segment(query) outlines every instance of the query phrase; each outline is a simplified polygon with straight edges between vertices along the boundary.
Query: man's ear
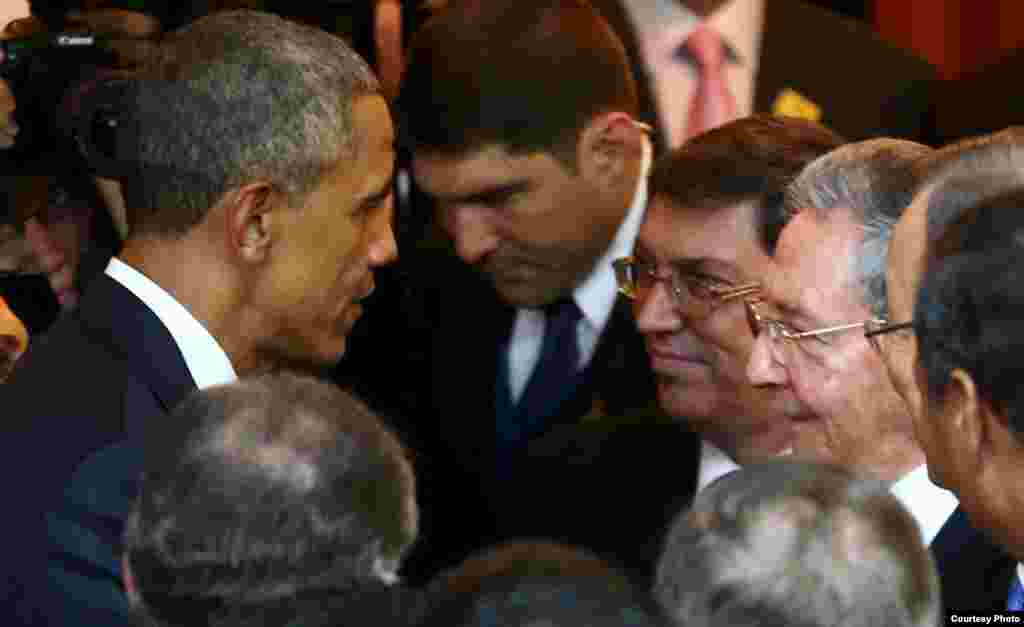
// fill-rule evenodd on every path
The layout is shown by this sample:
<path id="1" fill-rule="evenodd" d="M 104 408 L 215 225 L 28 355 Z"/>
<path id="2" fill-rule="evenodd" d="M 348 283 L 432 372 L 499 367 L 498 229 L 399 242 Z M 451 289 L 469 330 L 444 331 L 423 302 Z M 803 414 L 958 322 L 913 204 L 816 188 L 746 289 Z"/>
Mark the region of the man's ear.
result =
<path id="1" fill-rule="evenodd" d="M 621 112 L 612 112 L 595 116 L 581 131 L 577 146 L 577 162 L 579 174 L 586 179 L 597 182 L 602 185 L 618 185 L 628 181 L 631 194 L 635 178 L 631 164 L 638 163 L 642 152 L 643 132 L 637 124 L 628 114 Z"/>
<path id="2" fill-rule="evenodd" d="M 952 461 L 959 477 L 978 477 L 991 451 L 990 435 L 982 399 L 978 397 L 977 388 L 970 374 L 961 369 L 955 369 L 951 374 L 945 390 L 940 419 L 941 436 L 945 439 L 944 448 L 953 457 Z"/>
<path id="3" fill-rule="evenodd" d="M 229 191 L 222 200 L 225 223 L 225 234 L 228 250 L 232 257 L 247 263 L 258 264 L 266 260 L 273 242 L 274 210 L 280 199 L 269 182 L 257 181 Z"/>

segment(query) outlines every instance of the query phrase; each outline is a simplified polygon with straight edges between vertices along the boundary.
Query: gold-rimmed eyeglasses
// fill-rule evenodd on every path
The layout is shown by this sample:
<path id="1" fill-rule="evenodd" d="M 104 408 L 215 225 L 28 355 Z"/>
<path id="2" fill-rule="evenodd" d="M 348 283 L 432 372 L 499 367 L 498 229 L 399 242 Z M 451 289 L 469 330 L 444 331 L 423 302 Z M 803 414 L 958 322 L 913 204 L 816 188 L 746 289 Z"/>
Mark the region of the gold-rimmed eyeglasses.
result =
<path id="1" fill-rule="evenodd" d="M 619 291 L 628 298 L 635 300 L 642 297 L 653 288 L 657 282 L 664 281 L 668 284 L 677 306 L 690 316 L 699 318 L 706 317 L 717 307 L 726 302 L 755 294 L 760 290 L 760 283 L 752 282 L 736 286 L 706 276 L 685 272 L 674 266 L 670 265 L 667 272 L 660 272 L 656 264 L 634 257 L 625 257 L 613 261 Z"/>
<path id="2" fill-rule="evenodd" d="M 831 326 L 805 331 L 796 331 L 783 321 L 765 316 L 760 310 L 761 302 L 753 299 L 746 299 L 745 304 L 747 319 L 752 333 L 756 338 L 763 332 L 768 332 L 770 339 L 780 339 L 792 341 L 798 341 L 808 339 L 821 339 L 825 336 L 844 331 L 855 329 L 866 328 L 870 325 L 885 324 L 882 320 L 875 319 L 853 323 Z"/>

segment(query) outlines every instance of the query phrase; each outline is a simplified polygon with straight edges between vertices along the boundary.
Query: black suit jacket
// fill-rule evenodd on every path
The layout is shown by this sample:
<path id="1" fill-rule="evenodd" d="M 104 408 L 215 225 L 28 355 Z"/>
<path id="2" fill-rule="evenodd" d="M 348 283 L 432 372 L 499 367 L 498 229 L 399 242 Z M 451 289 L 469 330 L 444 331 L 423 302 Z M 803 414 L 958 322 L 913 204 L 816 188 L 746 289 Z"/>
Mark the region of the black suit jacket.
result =
<path id="1" fill-rule="evenodd" d="M 61 318 L 44 338 L 35 339 L 6 386 L 0 386 L 2 469 L 0 475 L 7 503 L 2 540 L 3 597 L 1 625 L 129 625 L 127 602 L 120 584 L 121 539 L 124 522 L 136 492 L 136 481 L 141 468 L 141 441 L 148 422 L 165 414 L 195 387 L 179 351 L 168 331 L 150 310 L 128 290 L 104 274 L 94 279 L 76 311 Z"/>
<path id="2" fill-rule="evenodd" d="M 791 88 L 822 109 L 822 123 L 852 141 L 879 136 L 901 137 L 926 142 L 932 140 L 931 95 L 936 78 L 934 68 L 911 53 L 884 41 L 862 23 L 796 0 L 766 0 L 758 71 L 755 80 L 754 113 L 771 113 L 777 98 L 784 89 Z M 643 60 L 636 29 L 621 0 L 592 0 L 622 40 L 632 65 L 639 89 L 641 120 L 660 128 L 657 103 L 653 88 L 653 77 Z M 657 134 L 657 146 L 661 152 L 667 143 L 661 130 Z"/>
<path id="3" fill-rule="evenodd" d="M 378 276 L 378 292 L 354 336 L 338 374 L 389 418 L 414 453 L 421 512 L 420 537 L 402 572 L 415 583 L 459 562 L 476 549 L 510 538 L 545 537 L 586 545 L 616 562 L 638 563 L 638 538 L 624 536 L 613 521 L 621 512 L 615 500 L 632 488 L 642 490 L 658 478 L 651 476 L 636 484 L 636 469 L 656 463 L 641 444 L 643 427 L 635 427 L 619 447 L 602 445 L 592 424 L 607 424 L 610 416 L 629 416 L 651 429 L 646 437 L 678 444 L 679 475 L 695 475 L 697 440 L 680 424 L 641 420 L 646 416 L 658 415 L 653 377 L 642 339 L 635 327 L 628 302 L 618 301 L 591 363 L 589 379 L 546 425 L 547 430 L 522 449 L 513 481 L 499 483 L 494 475 L 496 443 L 496 386 L 499 348 L 514 323 L 515 309 L 501 303 L 491 284 L 449 253 L 422 253 L 405 255 L 403 267 Z M 579 461 L 556 453 L 568 445 L 588 450 L 585 470 Z M 582 521 L 582 511 L 605 511 L 603 519 Z M 639 463 L 631 468 L 623 461 L 635 454 Z M 603 490 L 587 480 L 599 477 L 606 485 Z M 627 483 L 610 484 L 614 476 Z"/>
<path id="4" fill-rule="evenodd" d="M 930 547 L 939 573 L 944 607 L 947 614 L 954 612 L 964 613 L 971 612 L 986 614 L 1005 611 L 1010 584 L 1015 573 L 1017 561 L 994 542 L 984 532 L 973 527 L 963 509 L 958 508 L 939 532 Z"/>

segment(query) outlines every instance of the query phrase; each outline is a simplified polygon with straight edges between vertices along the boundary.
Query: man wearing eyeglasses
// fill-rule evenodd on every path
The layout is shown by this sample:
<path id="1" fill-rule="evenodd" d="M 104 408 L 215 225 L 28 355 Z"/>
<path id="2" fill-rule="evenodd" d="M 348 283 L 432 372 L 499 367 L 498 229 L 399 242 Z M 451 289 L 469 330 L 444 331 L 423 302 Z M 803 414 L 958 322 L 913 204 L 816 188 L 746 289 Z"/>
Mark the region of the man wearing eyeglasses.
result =
<path id="1" fill-rule="evenodd" d="M 634 312 L 656 376 L 660 404 L 667 413 L 683 418 L 703 437 L 697 491 L 739 465 L 763 461 L 791 449 L 792 420 L 804 410 L 790 390 L 778 385 L 755 388 L 746 380 L 745 369 L 753 341 L 744 316 L 743 299 L 757 294 L 761 278 L 772 263 L 757 231 L 762 214 L 782 215 L 782 191 L 806 164 L 840 145 L 842 140 L 826 128 L 801 120 L 761 115 L 738 120 L 694 138 L 656 163 L 649 181 L 652 197 L 633 256 L 615 262 L 621 290 L 634 299 Z"/>
<path id="2" fill-rule="evenodd" d="M 999 133 L 965 140 L 936 151 L 922 163 L 922 180 L 912 202 L 893 229 L 886 281 L 889 298 L 890 323 L 869 330 L 867 334 L 879 351 L 897 390 L 915 418 L 917 436 L 930 462 L 929 470 L 938 484 L 957 491 L 957 486 L 980 486 L 1004 480 L 999 473 L 954 477 L 945 472 L 949 467 L 948 429 L 939 428 L 922 399 L 915 371 L 918 366 L 918 346 L 913 327 L 914 304 L 925 272 L 926 258 L 933 250 L 933 243 L 949 224 L 962 219 L 972 207 L 1008 191 L 1024 187 L 1024 175 L 1019 166 L 1024 144 L 1024 128 L 1012 127 Z M 957 538 L 959 554 L 936 552 L 939 569 L 957 577 L 946 585 L 946 608 L 953 610 L 1005 610 L 1017 561 L 985 534 L 973 528 L 963 510 L 957 510 L 943 533 Z M 967 554 L 972 561 L 968 568 L 947 568 L 947 563 Z"/>
<path id="3" fill-rule="evenodd" d="M 792 216 L 774 244 L 775 270 L 764 279 L 760 295 L 745 304 L 752 332 L 757 336 L 747 372 L 753 385 L 787 385 L 813 413 L 795 423 L 794 454 L 802 458 L 848 466 L 871 477 L 890 482 L 892 491 L 917 520 L 923 539 L 937 557 L 959 553 L 959 540 L 948 533 L 957 501 L 954 495 L 930 482 L 924 455 L 915 435 L 912 415 L 889 379 L 882 357 L 865 333 L 888 323 L 889 311 L 885 279 L 887 252 L 893 226 L 911 201 L 919 180 L 918 164 L 932 152 L 928 148 L 910 142 L 882 139 L 846 145 L 813 162 L 788 188 L 785 207 Z M 950 596 L 957 568 L 938 559 L 944 595 Z"/>

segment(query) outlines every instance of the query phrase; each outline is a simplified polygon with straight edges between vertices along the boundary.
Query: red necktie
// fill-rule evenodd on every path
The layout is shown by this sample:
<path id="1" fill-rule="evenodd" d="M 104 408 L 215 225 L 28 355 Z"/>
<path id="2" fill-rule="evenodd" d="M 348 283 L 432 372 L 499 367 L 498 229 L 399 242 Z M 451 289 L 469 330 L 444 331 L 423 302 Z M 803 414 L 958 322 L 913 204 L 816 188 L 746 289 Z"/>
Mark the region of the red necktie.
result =
<path id="1" fill-rule="evenodd" d="M 684 45 L 695 60 L 697 80 L 691 101 L 686 130 L 687 139 L 733 120 L 736 116 L 736 105 L 735 100 L 729 89 L 725 71 L 725 50 L 720 34 L 702 23 L 690 34 Z"/>

